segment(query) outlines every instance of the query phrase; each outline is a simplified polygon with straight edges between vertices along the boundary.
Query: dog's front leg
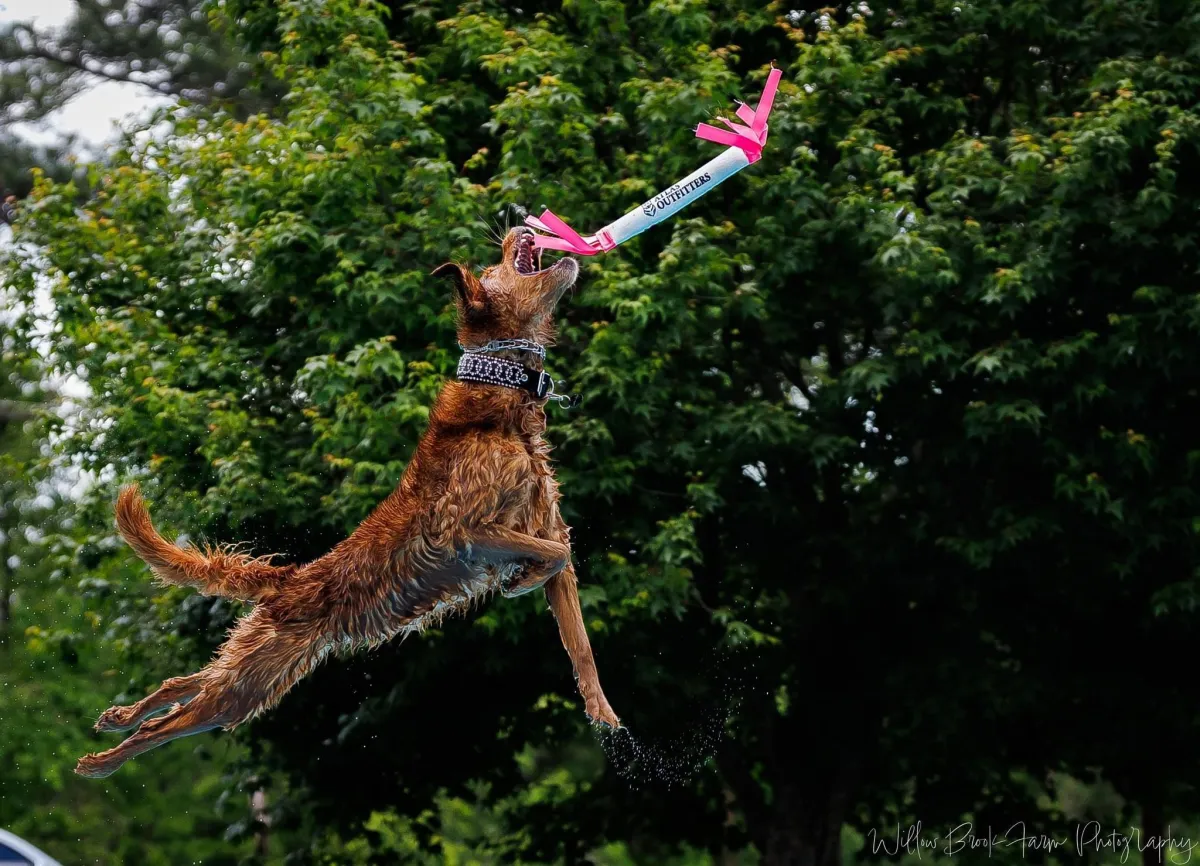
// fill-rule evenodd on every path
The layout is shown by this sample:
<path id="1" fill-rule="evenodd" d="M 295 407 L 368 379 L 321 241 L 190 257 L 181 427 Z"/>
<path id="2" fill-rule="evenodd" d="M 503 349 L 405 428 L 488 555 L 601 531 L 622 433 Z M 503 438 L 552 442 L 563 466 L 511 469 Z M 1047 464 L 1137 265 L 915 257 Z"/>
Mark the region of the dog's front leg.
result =
<path id="1" fill-rule="evenodd" d="M 570 547 L 564 543 L 540 538 L 497 525 L 490 525 L 474 531 L 466 540 L 467 548 L 463 552 L 471 559 L 494 564 L 513 562 L 522 562 L 522 573 L 520 578 L 501 587 L 501 593 L 507 597 L 516 596 L 542 585 L 570 565 Z"/>
<path id="2" fill-rule="evenodd" d="M 563 644 L 571 660 L 580 692 L 585 701 L 585 711 L 592 722 L 605 724 L 615 729 L 621 727 L 620 721 L 607 700 L 601 687 L 588 636 L 584 624 L 578 595 L 576 574 L 570 562 L 545 584 L 546 596 L 557 621 Z"/>

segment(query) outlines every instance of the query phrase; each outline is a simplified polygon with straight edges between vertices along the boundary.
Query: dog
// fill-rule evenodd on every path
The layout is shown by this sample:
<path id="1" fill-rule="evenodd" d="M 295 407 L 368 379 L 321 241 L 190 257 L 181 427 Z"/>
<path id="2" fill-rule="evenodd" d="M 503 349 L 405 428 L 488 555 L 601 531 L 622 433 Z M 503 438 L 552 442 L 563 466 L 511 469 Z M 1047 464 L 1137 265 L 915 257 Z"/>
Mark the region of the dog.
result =
<path id="1" fill-rule="evenodd" d="M 556 306 L 578 277 L 578 263 L 566 256 L 544 270 L 530 229 L 514 228 L 503 238 L 501 262 L 478 275 L 470 268 L 449 262 L 432 272 L 453 282 L 463 356 L 456 379 L 445 383 L 431 411 L 429 425 L 396 488 L 350 536 L 323 557 L 304 565 L 273 565 L 271 556 L 253 557 L 230 548 L 183 549 L 165 540 L 155 529 L 136 485 L 123 488 L 116 503 L 116 522 L 121 535 L 161 582 L 252 603 L 208 666 L 193 675 L 165 680 L 157 691 L 133 705 L 110 707 L 96 721 L 97 732 L 138 730 L 113 749 L 80 758 L 75 772 L 85 777 L 104 778 L 136 756 L 172 740 L 216 728 L 230 729 L 274 707 L 289 689 L 332 651 L 376 646 L 396 636 L 419 630 L 493 593 L 512 598 L 544 586 L 591 722 L 615 729 L 621 724 L 602 691 L 580 608 L 568 528 L 560 515 L 558 490 L 545 440 L 545 402 L 554 392 L 542 366 L 544 347 L 554 342 Z"/>

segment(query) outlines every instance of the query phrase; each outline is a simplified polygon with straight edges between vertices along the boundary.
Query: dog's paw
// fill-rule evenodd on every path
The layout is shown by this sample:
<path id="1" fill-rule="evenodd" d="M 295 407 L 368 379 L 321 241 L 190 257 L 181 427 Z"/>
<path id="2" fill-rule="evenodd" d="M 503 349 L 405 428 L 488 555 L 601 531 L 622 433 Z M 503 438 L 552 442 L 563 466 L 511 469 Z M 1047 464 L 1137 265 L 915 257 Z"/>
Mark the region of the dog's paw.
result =
<path id="1" fill-rule="evenodd" d="M 103 778 L 112 774 L 116 768 L 105 761 L 97 754 L 88 754 L 78 760 L 75 770 L 75 774 L 88 778 Z"/>
<path id="2" fill-rule="evenodd" d="M 128 730 L 135 726 L 130 720 L 130 708 L 115 706 L 104 711 L 97 720 L 93 729 L 98 732 L 118 732 Z"/>
<path id="3" fill-rule="evenodd" d="M 525 567 L 521 566 L 511 573 L 502 575 L 499 581 L 499 591 L 501 596 L 505 598 L 515 598 L 533 591 L 544 585 L 546 578 L 540 578 L 536 575 L 531 575 Z"/>
<path id="4" fill-rule="evenodd" d="M 598 699 L 587 700 L 585 712 L 591 724 L 615 730 L 623 727 L 619 719 L 607 701 L 602 697 Z"/>

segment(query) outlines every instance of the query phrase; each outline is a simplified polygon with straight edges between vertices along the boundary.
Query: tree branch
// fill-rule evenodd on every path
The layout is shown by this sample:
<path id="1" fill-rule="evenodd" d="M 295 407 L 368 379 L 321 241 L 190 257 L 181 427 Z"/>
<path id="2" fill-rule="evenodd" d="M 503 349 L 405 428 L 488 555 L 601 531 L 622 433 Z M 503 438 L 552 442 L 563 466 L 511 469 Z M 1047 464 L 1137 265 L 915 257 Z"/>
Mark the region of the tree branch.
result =
<path id="1" fill-rule="evenodd" d="M 174 86 L 169 82 L 161 82 L 157 84 L 134 78 L 129 74 L 112 73 L 105 71 L 88 68 L 82 57 L 69 58 L 58 55 L 41 47 L 35 47 L 27 50 L 27 56 L 58 64 L 72 70 L 91 75 L 110 81 L 121 83 L 131 83 L 148 88 L 160 95 L 167 96 L 181 96 L 183 88 Z"/>
<path id="2" fill-rule="evenodd" d="M 4 400 L 0 400 L 0 422 L 24 421 L 34 417 L 34 408 L 32 404 L 21 403 L 13 401 Z"/>

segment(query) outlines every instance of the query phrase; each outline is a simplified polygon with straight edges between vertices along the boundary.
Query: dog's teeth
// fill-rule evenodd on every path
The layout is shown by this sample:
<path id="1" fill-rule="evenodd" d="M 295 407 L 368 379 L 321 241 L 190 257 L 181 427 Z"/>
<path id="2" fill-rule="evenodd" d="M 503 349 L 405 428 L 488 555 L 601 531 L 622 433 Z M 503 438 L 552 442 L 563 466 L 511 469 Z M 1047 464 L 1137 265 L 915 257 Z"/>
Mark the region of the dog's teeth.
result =
<path id="1" fill-rule="evenodd" d="M 530 236 L 525 236 L 520 239 L 518 248 L 514 257 L 514 264 L 517 271 L 523 275 L 529 275 L 536 272 L 535 255 L 533 245 L 533 240 Z"/>

